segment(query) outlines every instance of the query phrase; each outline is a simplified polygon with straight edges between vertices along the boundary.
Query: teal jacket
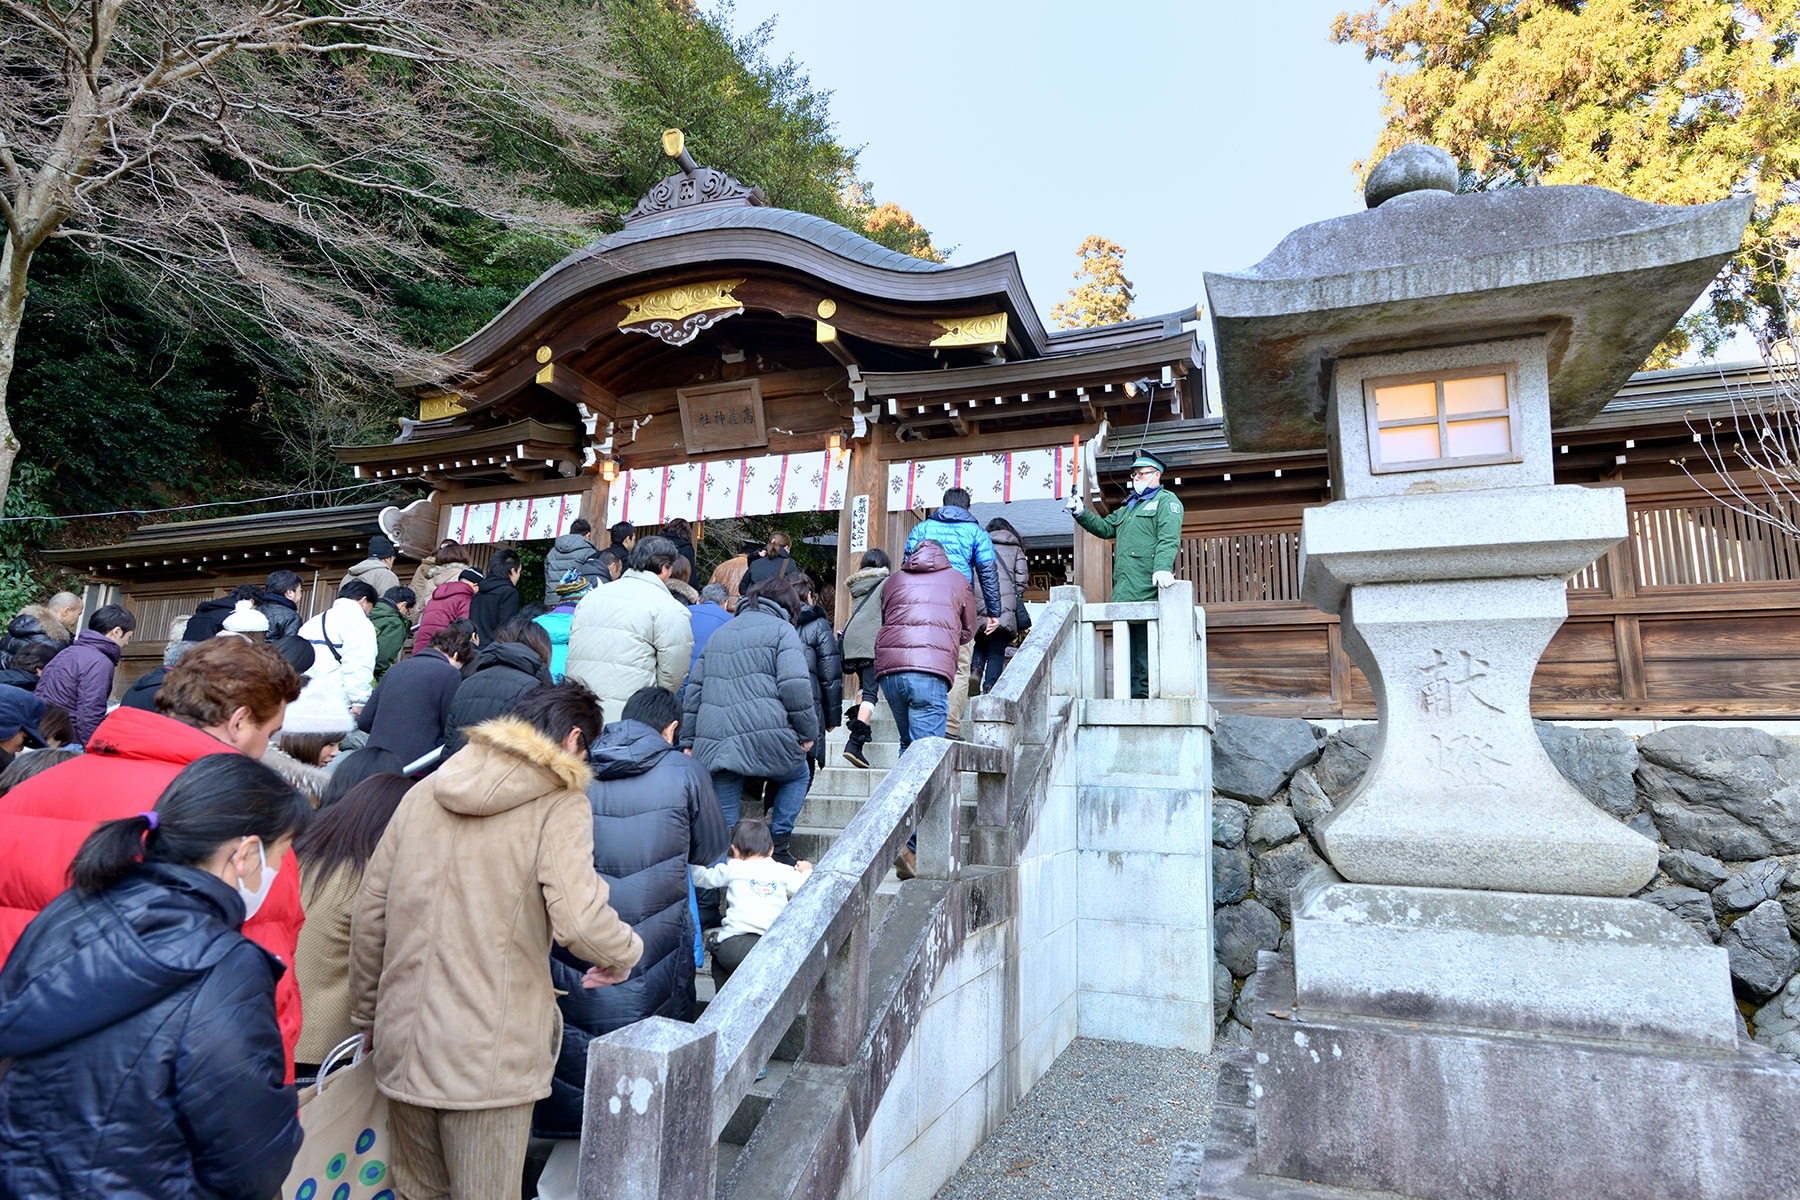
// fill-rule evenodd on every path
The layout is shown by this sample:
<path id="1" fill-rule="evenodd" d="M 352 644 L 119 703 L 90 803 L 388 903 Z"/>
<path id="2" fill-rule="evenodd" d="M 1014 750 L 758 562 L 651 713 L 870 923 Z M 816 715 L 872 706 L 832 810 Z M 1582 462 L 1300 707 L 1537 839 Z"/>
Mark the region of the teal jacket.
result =
<path id="1" fill-rule="evenodd" d="M 549 633 L 552 646 L 552 656 L 549 667 L 553 681 L 560 684 L 563 680 L 569 645 L 570 631 L 575 605 L 569 604 L 538 616 L 533 620 Z"/>

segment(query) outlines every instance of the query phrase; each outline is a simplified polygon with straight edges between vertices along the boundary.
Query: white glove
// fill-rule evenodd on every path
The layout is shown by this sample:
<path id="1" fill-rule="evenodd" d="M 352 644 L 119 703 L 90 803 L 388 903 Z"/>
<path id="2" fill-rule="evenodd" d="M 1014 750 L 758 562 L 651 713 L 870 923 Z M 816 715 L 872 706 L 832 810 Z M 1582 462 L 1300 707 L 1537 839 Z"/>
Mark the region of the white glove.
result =
<path id="1" fill-rule="evenodd" d="M 1171 571 L 1158 571 L 1153 574 L 1152 580 L 1154 585 L 1159 589 L 1173 586 L 1176 580 Z"/>
<path id="2" fill-rule="evenodd" d="M 1083 508 L 1083 503 L 1080 495 L 1072 495 L 1065 503 L 1063 507 L 1071 516 L 1078 514 Z"/>

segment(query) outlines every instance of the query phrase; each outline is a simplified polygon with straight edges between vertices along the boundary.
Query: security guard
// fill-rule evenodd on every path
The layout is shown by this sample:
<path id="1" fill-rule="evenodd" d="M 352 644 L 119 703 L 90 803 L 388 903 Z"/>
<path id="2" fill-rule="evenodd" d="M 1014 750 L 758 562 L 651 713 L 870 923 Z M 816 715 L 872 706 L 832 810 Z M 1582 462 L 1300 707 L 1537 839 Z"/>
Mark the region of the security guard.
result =
<path id="1" fill-rule="evenodd" d="M 1160 481 L 1166 465 L 1154 455 L 1140 449 L 1130 468 L 1131 495 L 1125 505 L 1102 517 L 1085 510 L 1078 495 L 1066 505 L 1078 524 L 1093 536 L 1115 540 L 1113 602 L 1156 601 L 1159 588 L 1174 585 L 1173 569 L 1181 538 L 1184 508 L 1175 494 L 1161 490 Z M 1131 697 L 1148 698 L 1148 636 L 1142 622 L 1130 625 Z"/>

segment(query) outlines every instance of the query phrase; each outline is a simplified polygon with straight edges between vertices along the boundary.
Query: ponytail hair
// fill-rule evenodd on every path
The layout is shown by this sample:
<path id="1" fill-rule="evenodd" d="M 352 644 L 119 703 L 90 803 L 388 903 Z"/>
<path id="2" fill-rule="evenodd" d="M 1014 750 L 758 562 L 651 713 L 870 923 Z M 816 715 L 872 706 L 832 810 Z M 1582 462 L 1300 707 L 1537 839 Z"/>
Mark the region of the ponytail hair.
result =
<path id="1" fill-rule="evenodd" d="M 196 866 L 212 858 L 222 846 L 248 836 L 258 836 L 266 846 L 304 828 L 313 811 L 305 799 L 273 770 L 240 753 L 221 753 L 204 756 L 182 770 L 159 797 L 152 812 L 101 823 L 84 841 L 69 870 L 69 881 L 80 891 L 91 894 L 116 886 L 141 862 Z"/>

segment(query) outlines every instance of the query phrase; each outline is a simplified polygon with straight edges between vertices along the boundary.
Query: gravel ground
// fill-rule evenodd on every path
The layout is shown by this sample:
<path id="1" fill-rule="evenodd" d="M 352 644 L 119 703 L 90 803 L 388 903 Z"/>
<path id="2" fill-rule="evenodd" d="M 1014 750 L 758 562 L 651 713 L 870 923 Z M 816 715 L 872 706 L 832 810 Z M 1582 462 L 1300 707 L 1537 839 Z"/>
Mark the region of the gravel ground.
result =
<path id="1" fill-rule="evenodd" d="M 1101 1200 L 1160 1196 L 1175 1142 L 1204 1140 L 1219 1070 L 1213 1056 L 1078 1038 L 937 1196 L 939 1200 L 998 1200 L 1055 1195 Z"/>

